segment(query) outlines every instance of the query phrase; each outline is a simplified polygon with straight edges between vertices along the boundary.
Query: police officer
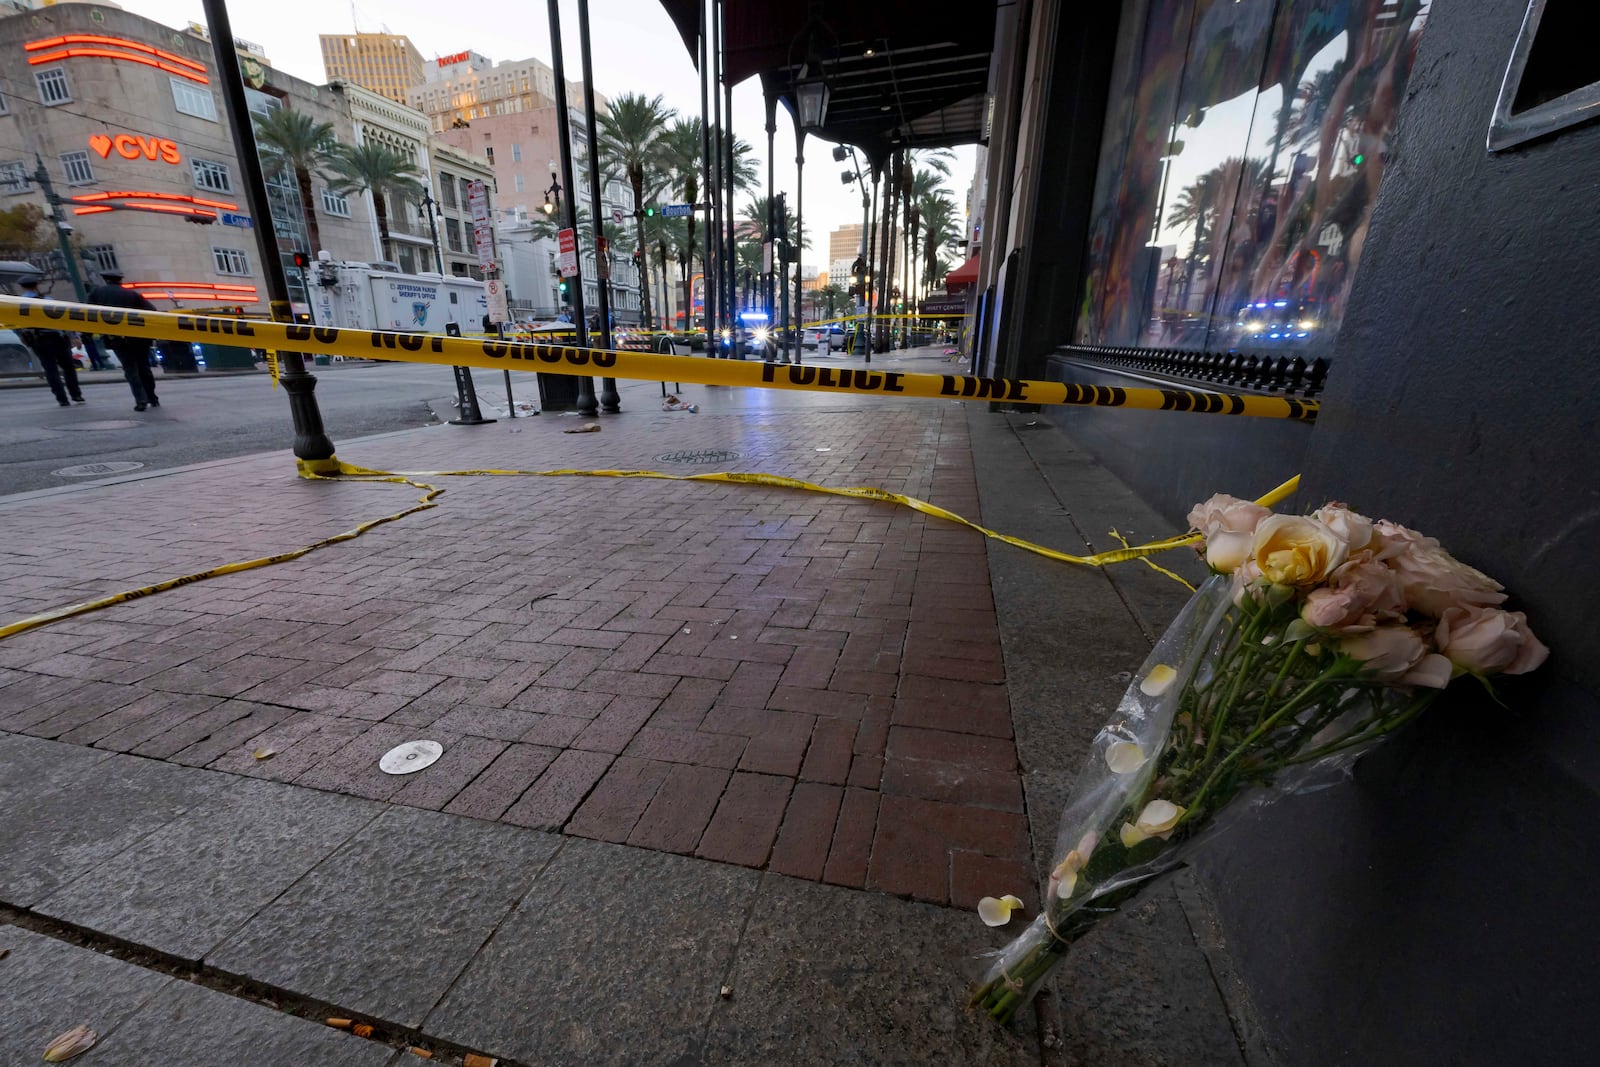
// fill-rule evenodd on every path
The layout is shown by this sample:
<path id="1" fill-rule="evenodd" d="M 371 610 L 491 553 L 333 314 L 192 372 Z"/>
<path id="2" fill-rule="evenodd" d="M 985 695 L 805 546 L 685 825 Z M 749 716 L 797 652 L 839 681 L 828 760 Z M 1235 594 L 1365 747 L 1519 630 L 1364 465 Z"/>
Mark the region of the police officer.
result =
<path id="1" fill-rule="evenodd" d="M 125 376 L 135 399 L 135 411 L 142 412 L 149 406 L 159 407 L 151 365 L 151 340 L 144 338 L 107 336 L 106 340 L 122 364 Z M 123 272 L 113 270 L 102 272 L 103 284 L 96 287 L 87 295 L 90 304 L 153 311 L 159 310 L 138 293 L 122 286 Z"/>
<path id="2" fill-rule="evenodd" d="M 60 406 L 69 408 L 72 402 L 85 403 L 71 351 L 72 345 L 69 335 L 61 331 L 38 328 L 27 328 L 16 331 L 42 365 L 49 386 Z M 23 298 L 42 299 L 38 289 L 43 277 L 37 273 L 28 273 L 19 278 Z"/>

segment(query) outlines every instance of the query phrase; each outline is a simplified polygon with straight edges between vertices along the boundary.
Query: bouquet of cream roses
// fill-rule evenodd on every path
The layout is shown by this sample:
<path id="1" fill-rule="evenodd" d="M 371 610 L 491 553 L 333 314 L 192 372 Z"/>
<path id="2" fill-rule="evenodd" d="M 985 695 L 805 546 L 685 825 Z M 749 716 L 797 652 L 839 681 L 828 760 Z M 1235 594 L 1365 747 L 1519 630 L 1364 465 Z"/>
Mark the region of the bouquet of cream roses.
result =
<path id="1" fill-rule="evenodd" d="M 1422 712 L 1454 678 L 1525 673 L 1548 656 L 1521 613 L 1504 611 L 1502 585 L 1449 555 L 1436 540 L 1394 523 L 1372 520 L 1332 503 L 1307 516 L 1276 514 L 1260 505 L 1220 495 L 1194 508 L 1188 519 L 1203 537 L 1204 556 L 1213 573 L 1163 636 L 1094 743 L 1065 810 L 1041 915 L 996 958 L 971 1002 L 1004 1022 L 1031 998 L 1073 941 L 1133 896 L 1156 875 L 1177 865 L 1222 809 L 1243 794 L 1265 799 L 1305 783 L 1311 773 L 1339 767 Z M 991 925 L 1003 925 L 1021 901 L 1008 897 L 981 901 L 980 912 Z"/>

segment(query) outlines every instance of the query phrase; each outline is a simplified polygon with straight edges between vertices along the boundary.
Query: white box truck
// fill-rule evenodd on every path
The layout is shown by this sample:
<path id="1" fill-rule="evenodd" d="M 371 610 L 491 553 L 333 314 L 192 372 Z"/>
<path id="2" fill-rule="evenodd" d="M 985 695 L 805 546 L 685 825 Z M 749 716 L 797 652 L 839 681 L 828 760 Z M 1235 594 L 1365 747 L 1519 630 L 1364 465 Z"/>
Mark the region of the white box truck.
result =
<path id="1" fill-rule="evenodd" d="M 488 307 L 484 283 L 470 279 L 428 274 L 407 274 L 366 263 L 339 262 L 321 259 L 306 270 L 315 324 L 343 328 L 444 334 L 448 323 L 455 323 L 464 334 L 480 332 Z"/>

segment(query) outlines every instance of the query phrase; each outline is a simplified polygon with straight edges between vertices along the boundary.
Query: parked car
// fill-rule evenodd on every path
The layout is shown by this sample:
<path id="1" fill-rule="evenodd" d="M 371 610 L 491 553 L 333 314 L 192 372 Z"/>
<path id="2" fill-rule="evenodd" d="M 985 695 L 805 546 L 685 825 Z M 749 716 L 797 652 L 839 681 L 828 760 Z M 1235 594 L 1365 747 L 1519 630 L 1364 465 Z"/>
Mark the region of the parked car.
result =
<path id="1" fill-rule="evenodd" d="M 842 350 L 846 345 L 847 332 L 843 326 L 838 324 L 824 325 L 805 329 L 802 339 L 802 347 L 809 349 L 820 349 L 825 345 L 830 350 L 835 351 Z"/>

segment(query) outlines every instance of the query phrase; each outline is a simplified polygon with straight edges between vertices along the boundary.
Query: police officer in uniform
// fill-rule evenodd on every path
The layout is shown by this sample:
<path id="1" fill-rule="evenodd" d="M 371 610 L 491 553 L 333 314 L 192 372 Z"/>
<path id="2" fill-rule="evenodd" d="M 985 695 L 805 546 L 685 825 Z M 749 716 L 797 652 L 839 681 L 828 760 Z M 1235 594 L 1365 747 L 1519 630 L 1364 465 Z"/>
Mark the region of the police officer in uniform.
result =
<path id="1" fill-rule="evenodd" d="M 151 366 L 151 340 L 144 338 L 107 336 L 106 341 L 118 357 L 135 400 L 135 411 L 144 412 L 148 406 L 160 407 Z M 103 284 L 96 287 L 88 294 L 88 303 L 137 310 L 158 311 L 156 307 L 135 291 L 122 286 L 123 272 L 114 271 L 102 271 Z"/>
<path id="2" fill-rule="evenodd" d="M 38 328 L 27 328 L 16 331 L 42 365 L 49 386 L 60 406 L 69 408 L 72 402 L 85 403 L 78 378 L 76 365 L 72 357 L 72 343 L 70 337 L 62 331 Z M 43 277 L 36 272 L 19 277 L 23 298 L 42 299 L 38 289 Z"/>

